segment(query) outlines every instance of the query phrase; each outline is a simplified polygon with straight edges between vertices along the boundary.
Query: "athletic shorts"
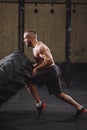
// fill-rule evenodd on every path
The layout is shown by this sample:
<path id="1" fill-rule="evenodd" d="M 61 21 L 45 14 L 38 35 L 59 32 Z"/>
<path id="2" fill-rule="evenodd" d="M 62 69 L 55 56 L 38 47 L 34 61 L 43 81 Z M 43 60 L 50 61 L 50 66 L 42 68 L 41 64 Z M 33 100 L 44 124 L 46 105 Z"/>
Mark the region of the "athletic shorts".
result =
<path id="1" fill-rule="evenodd" d="M 36 75 L 32 78 L 32 82 L 36 84 L 38 87 L 43 87 L 41 86 L 46 85 L 48 90 L 49 94 L 58 94 L 62 93 L 61 85 L 60 74 L 60 68 L 56 65 L 52 65 L 54 66 L 51 66 L 43 70 L 38 71 L 37 75 Z"/>

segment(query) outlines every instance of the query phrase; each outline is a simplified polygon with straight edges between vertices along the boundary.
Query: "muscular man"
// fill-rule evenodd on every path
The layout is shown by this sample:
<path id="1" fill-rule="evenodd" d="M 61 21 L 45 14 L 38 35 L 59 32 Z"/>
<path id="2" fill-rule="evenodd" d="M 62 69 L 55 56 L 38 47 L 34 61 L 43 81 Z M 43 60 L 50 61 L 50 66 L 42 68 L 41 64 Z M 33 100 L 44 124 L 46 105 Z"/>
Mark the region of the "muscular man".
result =
<path id="1" fill-rule="evenodd" d="M 37 90 L 35 85 L 41 86 L 46 85 L 48 90 L 50 94 L 53 94 L 58 98 L 68 103 L 74 107 L 77 109 L 75 110 L 77 110 L 75 115 L 73 116 L 75 117 L 79 116 L 82 112 L 83 113 L 87 112 L 87 109 L 86 109 L 81 105 L 78 103 L 68 95 L 62 92 L 61 86 L 61 82 L 59 72 L 58 66 L 55 63 L 50 50 L 43 42 L 39 41 L 38 41 L 37 37 L 37 33 L 35 31 L 29 30 L 31 31 L 25 31 L 24 34 L 24 42 L 27 47 L 29 46 L 32 47 L 33 54 L 35 59 L 36 59 L 36 63 L 33 64 L 33 75 L 32 80 L 27 83 L 27 90 L 30 91 L 36 102 L 36 106 L 39 113 L 39 117 L 42 111 L 46 106 L 46 104 L 42 102 L 40 98 Z"/>

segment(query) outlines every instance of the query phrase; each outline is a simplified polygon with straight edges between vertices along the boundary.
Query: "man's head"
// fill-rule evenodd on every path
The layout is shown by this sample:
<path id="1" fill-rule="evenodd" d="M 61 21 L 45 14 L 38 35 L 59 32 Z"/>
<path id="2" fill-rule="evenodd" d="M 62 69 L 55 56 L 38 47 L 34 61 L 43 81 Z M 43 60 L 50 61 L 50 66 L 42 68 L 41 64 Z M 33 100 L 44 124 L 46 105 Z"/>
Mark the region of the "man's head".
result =
<path id="1" fill-rule="evenodd" d="M 24 42 L 26 45 L 27 46 L 32 46 L 33 41 L 36 39 L 37 39 L 37 33 L 35 31 L 31 30 L 27 31 L 25 31 L 24 34 Z"/>

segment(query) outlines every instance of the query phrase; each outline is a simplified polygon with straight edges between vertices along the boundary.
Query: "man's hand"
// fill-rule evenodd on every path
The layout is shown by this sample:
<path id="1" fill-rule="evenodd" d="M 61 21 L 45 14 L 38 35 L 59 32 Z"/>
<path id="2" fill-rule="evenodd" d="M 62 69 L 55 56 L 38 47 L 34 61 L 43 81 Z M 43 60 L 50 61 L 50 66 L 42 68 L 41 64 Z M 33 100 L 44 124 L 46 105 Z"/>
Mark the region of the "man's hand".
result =
<path id="1" fill-rule="evenodd" d="M 37 65 L 37 63 L 35 63 L 34 62 L 33 67 L 36 67 Z"/>
<path id="2" fill-rule="evenodd" d="M 33 70 L 33 76 L 37 75 L 37 69 L 35 67 Z"/>

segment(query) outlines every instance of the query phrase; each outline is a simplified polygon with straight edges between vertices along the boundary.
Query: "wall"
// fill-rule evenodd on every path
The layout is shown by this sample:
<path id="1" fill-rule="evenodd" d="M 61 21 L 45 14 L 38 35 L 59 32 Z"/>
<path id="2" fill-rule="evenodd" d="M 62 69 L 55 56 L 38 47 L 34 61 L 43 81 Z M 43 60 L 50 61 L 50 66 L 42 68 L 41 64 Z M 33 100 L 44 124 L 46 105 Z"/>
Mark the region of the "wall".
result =
<path id="1" fill-rule="evenodd" d="M 65 54 L 65 5 L 54 5 L 54 14 L 50 13 L 51 7 L 51 5 L 37 5 L 38 13 L 34 13 L 35 5 L 28 5 L 27 3 L 25 11 L 26 12 L 25 19 L 26 24 L 25 25 L 25 29 L 33 29 L 37 31 L 38 35 L 38 39 L 44 42 L 49 46 L 51 50 L 54 57 L 55 61 L 61 61 L 63 60 L 64 62 Z M 29 54 L 29 48 L 27 53 Z"/>
<path id="2" fill-rule="evenodd" d="M 33 4 L 25 4 L 25 30 L 29 29 L 33 29 L 37 31 L 38 35 L 38 39 L 42 41 L 47 44 L 50 48 L 52 52 L 54 58 L 56 62 L 61 62 L 65 60 L 65 38 L 66 20 L 66 7 L 64 4 L 60 4 L 54 5 L 54 14 L 50 13 L 50 11 L 52 8 L 52 6 L 47 4 L 43 5 L 44 4 L 40 4 L 35 7 L 35 5 Z M 12 52 L 14 52 L 16 49 L 17 51 L 18 37 L 18 6 L 17 4 L 5 3 L 0 3 L 0 47 L 0 59 L 1 59 Z M 79 4 L 80 5 L 75 5 L 76 12 L 74 14 L 73 11 L 73 6 L 72 9 L 72 26 L 71 49 L 71 61 L 74 62 L 87 62 L 87 52 L 86 50 L 87 46 L 86 42 L 87 36 L 86 37 L 87 31 L 87 27 L 86 29 L 87 21 L 86 15 L 87 13 L 87 5 L 83 5 Z M 25 54 L 30 58 L 33 60 L 32 51 L 30 48 L 26 48 L 25 46 Z M 38 13 L 34 13 L 34 9 L 36 8 L 38 9 Z"/>
<path id="3" fill-rule="evenodd" d="M 17 31 L 18 25 L 17 23 L 18 19 L 17 21 L 18 17 L 18 9 L 17 4 L 6 4 L 8 3 L 4 4 L 3 3 L 1 4 L 0 2 L 0 59 L 4 57 L 10 53 L 16 50 L 17 50 L 18 36 L 18 29 Z"/>
<path id="4" fill-rule="evenodd" d="M 75 13 L 72 13 L 72 35 L 71 50 L 72 50 L 71 53 L 71 60 L 74 62 L 80 62 L 84 63 L 85 61 L 87 64 L 87 3 L 86 5 L 82 4 L 83 5 L 75 5 Z M 73 11 L 73 8 L 72 9 Z"/>

